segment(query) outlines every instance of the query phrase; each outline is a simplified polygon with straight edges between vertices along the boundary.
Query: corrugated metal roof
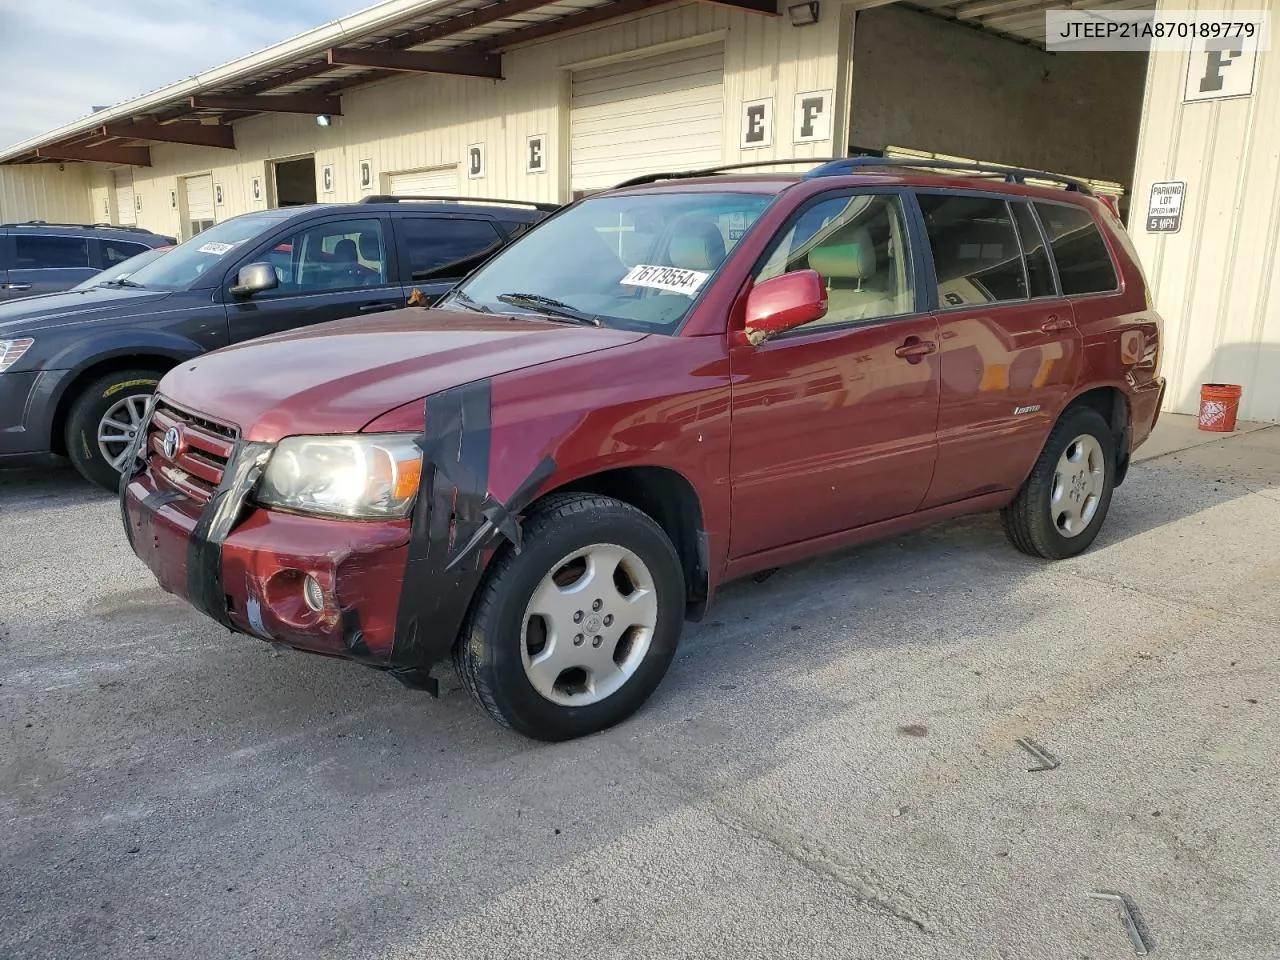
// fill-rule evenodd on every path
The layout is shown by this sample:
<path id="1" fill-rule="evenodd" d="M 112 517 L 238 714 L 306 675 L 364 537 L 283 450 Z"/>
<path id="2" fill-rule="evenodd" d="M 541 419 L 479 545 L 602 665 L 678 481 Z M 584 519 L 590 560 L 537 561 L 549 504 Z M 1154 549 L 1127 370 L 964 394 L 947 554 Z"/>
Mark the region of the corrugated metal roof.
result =
<path id="1" fill-rule="evenodd" d="M 119 146 L 140 142 L 100 135 L 101 126 L 137 121 L 164 122 L 180 119 L 213 122 L 243 118 L 247 112 L 191 108 L 191 96 L 270 96 L 332 93 L 391 75 L 386 70 L 330 65 L 325 56 L 331 47 L 444 52 L 461 50 L 490 51 L 531 38 L 531 29 L 540 34 L 572 29 L 583 15 L 600 19 L 664 5 L 667 0 L 398 0 L 386 1 L 210 70 L 89 115 L 39 137 L 15 145 L 0 154 L 0 163 L 39 161 L 35 150 L 55 145 L 83 147 L 108 143 Z"/>
<path id="2" fill-rule="evenodd" d="M 1045 12 L 1050 9 L 1095 10 L 1155 10 L 1156 0 L 1051 0 L 966 0 L 962 3 L 951 0 L 913 0 L 903 5 L 1021 41 L 1042 46 L 1046 43 Z"/>

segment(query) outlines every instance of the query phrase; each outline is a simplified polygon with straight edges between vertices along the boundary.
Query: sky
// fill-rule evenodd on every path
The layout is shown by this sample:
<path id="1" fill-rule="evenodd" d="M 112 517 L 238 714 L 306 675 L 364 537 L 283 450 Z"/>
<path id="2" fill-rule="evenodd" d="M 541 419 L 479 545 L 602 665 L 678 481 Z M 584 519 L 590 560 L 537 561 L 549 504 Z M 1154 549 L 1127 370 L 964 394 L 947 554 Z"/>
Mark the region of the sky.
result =
<path id="1" fill-rule="evenodd" d="M 94 106 L 112 105 L 188 77 L 371 5 L 374 0 L 129 0 L 124 4 L 101 0 L 0 0 L 0 148 L 32 137 L 89 114 Z"/>

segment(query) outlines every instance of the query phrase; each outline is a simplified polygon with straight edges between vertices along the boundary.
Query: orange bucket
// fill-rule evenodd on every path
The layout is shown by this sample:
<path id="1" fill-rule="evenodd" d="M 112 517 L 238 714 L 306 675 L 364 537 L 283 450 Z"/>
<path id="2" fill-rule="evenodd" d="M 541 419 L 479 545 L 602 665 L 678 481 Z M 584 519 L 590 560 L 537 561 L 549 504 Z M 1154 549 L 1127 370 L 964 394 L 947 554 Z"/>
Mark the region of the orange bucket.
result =
<path id="1" fill-rule="evenodd" d="M 1242 393 L 1242 386 L 1229 384 L 1202 384 L 1199 414 L 1199 429 L 1205 431 L 1230 433 L 1235 430 L 1239 404 Z"/>

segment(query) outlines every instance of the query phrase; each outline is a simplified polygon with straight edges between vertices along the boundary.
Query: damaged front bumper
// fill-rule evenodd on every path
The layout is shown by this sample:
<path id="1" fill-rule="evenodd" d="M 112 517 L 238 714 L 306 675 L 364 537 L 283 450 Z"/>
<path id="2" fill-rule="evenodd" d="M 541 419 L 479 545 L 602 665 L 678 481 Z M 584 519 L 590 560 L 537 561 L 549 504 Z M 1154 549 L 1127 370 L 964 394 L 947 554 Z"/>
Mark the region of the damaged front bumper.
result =
<path id="1" fill-rule="evenodd" d="M 234 477 L 209 504 L 202 504 L 159 486 L 149 470 L 144 469 L 122 485 L 121 504 L 125 526 L 134 550 L 155 575 L 161 586 L 232 630 L 311 652 L 391 666 L 394 660 L 396 619 L 410 538 L 410 521 L 346 521 L 296 515 L 256 507 L 247 502 L 248 489 L 236 491 Z M 323 608 L 317 612 L 308 605 L 303 589 L 307 577 L 313 577 L 323 592 Z M 242 462 L 252 451 L 241 450 Z"/>

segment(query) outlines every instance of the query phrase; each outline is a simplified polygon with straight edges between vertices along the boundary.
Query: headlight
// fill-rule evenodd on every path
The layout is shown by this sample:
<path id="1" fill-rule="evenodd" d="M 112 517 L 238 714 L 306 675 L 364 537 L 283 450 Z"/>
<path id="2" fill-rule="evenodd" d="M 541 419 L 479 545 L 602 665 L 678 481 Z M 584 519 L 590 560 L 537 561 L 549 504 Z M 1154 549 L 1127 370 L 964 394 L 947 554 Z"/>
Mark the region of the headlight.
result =
<path id="1" fill-rule="evenodd" d="M 345 436 L 306 436 L 285 438 L 274 449 L 255 496 L 259 504 L 330 516 L 371 519 L 404 517 L 410 512 L 419 486 L 423 457 L 413 434 L 370 434 Z"/>
<path id="2" fill-rule="evenodd" d="M 4 372 L 21 358 L 34 343 L 33 338 L 21 338 L 19 339 L 0 340 L 0 373 Z"/>

